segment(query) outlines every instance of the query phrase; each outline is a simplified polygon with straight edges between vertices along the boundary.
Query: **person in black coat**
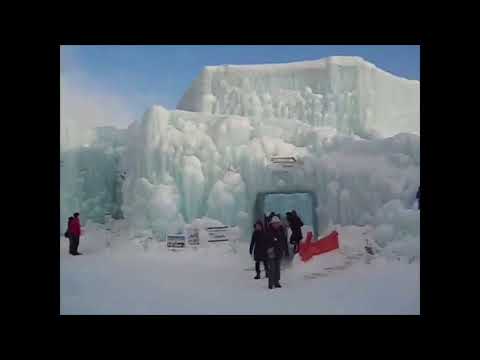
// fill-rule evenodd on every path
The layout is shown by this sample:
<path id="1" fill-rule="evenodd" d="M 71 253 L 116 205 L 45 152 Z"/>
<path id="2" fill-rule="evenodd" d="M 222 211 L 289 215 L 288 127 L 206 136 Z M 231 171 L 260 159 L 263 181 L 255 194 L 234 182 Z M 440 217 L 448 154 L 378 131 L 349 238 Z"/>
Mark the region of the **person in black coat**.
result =
<path id="1" fill-rule="evenodd" d="M 299 244 L 303 237 L 301 228 L 304 224 L 300 218 L 297 214 L 295 210 L 293 210 L 289 213 L 287 213 L 287 220 L 291 229 L 292 233 L 290 239 L 290 244 L 294 244 L 294 250 L 293 248 L 294 253 L 297 253 L 299 249 Z"/>
<path id="2" fill-rule="evenodd" d="M 70 239 L 71 235 L 69 231 L 70 229 L 71 223 L 73 219 L 73 218 L 71 215 L 68 219 L 67 225 L 67 229 L 64 235 L 65 237 Z"/>
<path id="3" fill-rule="evenodd" d="M 253 279 L 260 279 L 260 262 L 263 262 L 265 271 L 266 277 L 268 277 L 268 269 L 266 253 L 267 238 L 265 237 L 267 236 L 262 223 L 259 219 L 254 225 L 255 229 L 252 235 L 249 252 L 251 256 L 253 254 L 255 262 L 255 267 L 256 275 Z"/>
<path id="4" fill-rule="evenodd" d="M 419 186 L 416 196 L 416 197 L 418 201 L 418 207 L 420 210 L 420 186 Z"/>
<path id="5" fill-rule="evenodd" d="M 71 215 L 68 219 L 67 225 L 67 229 L 64 235 L 69 241 L 69 245 L 70 253 L 72 253 L 73 245 L 73 236 L 70 231 L 71 225 L 71 221 L 72 223 L 73 218 Z"/>
<path id="6" fill-rule="evenodd" d="M 274 216 L 271 221 L 269 230 L 267 233 L 267 252 L 269 275 L 269 289 L 278 288 L 282 288 L 279 282 L 280 278 L 280 263 L 281 259 L 284 255 L 288 257 L 289 253 L 287 239 L 286 235 L 280 220 L 277 216 Z"/>
<path id="7" fill-rule="evenodd" d="M 265 226 L 268 227 L 272 219 L 275 215 L 275 214 L 276 213 L 272 212 L 266 217 L 266 220 L 267 222 Z"/>

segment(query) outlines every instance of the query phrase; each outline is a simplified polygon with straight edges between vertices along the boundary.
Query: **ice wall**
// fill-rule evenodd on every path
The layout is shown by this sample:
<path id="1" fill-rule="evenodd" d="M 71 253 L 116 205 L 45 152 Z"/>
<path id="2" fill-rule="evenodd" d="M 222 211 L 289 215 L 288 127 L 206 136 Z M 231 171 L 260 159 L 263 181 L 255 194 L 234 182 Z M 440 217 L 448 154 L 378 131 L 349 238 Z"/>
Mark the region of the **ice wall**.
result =
<path id="1" fill-rule="evenodd" d="M 419 81 L 403 79 L 386 72 L 359 57 L 331 57 L 320 60 L 284 64 L 207 66 L 197 78 L 178 104 L 177 109 L 214 114 L 233 114 L 242 116 L 281 119 L 295 119 L 313 126 L 331 126 L 343 133 L 369 137 L 373 135 L 391 136 L 401 132 L 419 133 L 419 123 L 420 85 Z"/>
<path id="2" fill-rule="evenodd" d="M 248 234 L 252 227 L 254 203 L 258 192 L 275 191 L 314 191 L 318 198 L 317 218 L 320 234 L 332 223 L 346 225 L 377 224 L 379 240 L 388 243 L 390 235 L 379 225 L 379 210 L 391 201 L 407 210 L 413 206 L 419 182 L 419 142 L 418 129 L 419 82 L 397 78 L 358 58 L 336 57 L 317 61 L 278 65 L 207 67 L 185 95 L 178 107 L 195 111 L 169 111 L 160 106 L 153 106 L 126 130 L 104 127 L 93 130 L 68 119 L 61 122 L 61 232 L 72 212 L 79 211 L 83 222 L 89 219 L 102 223 L 106 211 L 117 217 L 125 216 L 134 231 L 152 231 L 160 238 L 204 217 L 229 225 L 239 225 Z M 270 162 L 271 156 L 295 156 L 302 164 L 287 173 L 283 173 Z M 400 224 L 394 231 L 406 228 Z M 309 212 L 302 208 L 300 214 Z"/>
<path id="3" fill-rule="evenodd" d="M 398 134 L 393 137 L 367 140 L 354 135 L 346 135 L 331 127 L 319 127 L 294 119 L 261 119 L 231 115 L 216 115 L 183 111 L 168 111 L 160 106 L 154 106 L 145 113 L 144 117 L 131 125 L 127 133 L 127 148 L 123 157 L 125 168 L 128 174 L 123 186 L 123 208 L 125 216 L 138 228 L 150 227 L 159 234 L 180 230 L 184 223 L 191 223 L 194 219 L 207 216 L 228 225 L 253 224 L 252 216 L 256 194 L 261 191 L 282 191 L 286 190 L 315 191 L 319 206 L 317 210 L 320 233 L 331 223 L 360 225 L 370 223 L 379 208 L 392 199 L 397 199 L 407 207 L 412 207 L 419 182 L 419 136 L 414 134 Z M 270 163 L 271 156 L 296 156 L 303 164 L 285 176 L 278 174 Z"/>
<path id="4" fill-rule="evenodd" d="M 121 163 L 122 152 L 125 148 L 126 132 L 112 127 L 101 127 L 92 132 L 93 136 L 90 144 L 82 146 L 71 146 L 62 147 L 60 154 L 61 159 L 60 170 L 60 233 L 65 231 L 67 219 L 75 212 L 80 212 L 83 224 L 88 220 L 92 220 L 96 222 L 103 222 L 107 211 L 116 219 L 124 217 L 121 210 L 122 198 L 122 183 L 125 176 Z M 66 144 L 68 139 L 62 138 Z"/>

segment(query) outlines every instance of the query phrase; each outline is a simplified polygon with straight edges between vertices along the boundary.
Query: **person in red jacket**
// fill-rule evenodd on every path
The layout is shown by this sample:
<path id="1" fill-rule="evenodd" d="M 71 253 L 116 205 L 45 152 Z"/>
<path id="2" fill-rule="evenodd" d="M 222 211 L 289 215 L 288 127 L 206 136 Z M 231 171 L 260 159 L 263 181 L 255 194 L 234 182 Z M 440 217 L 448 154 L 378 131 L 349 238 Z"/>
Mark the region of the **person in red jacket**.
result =
<path id="1" fill-rule="evenodd" d="M 78 252 L 79 240 L 81 232 L 79 214 L 78 212 L 74 214 L 73 220 L 69 223 L 69 227 L 68 231 L 70 235 L 70 251 L 69 251 L 71 255 L 80 255 L 82 254 Z"/>

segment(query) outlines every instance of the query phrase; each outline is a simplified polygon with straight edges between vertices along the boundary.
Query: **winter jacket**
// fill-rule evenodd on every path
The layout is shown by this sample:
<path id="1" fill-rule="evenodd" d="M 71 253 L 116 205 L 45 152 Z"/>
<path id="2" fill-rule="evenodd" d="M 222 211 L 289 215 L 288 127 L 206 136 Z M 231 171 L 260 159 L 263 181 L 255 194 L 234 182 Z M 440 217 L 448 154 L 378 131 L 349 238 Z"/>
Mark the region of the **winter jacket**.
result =
<path id="1" fill-rule="evenodd" d="M 78 217 L 76 218 L 74 218 L 69 225 L 69 227 L 68 231 L 71 236 L 80 237 L 81 232 L 80 227 L 80 222 Z"/>
<path id="2" fill-rule="evenodd" d="M 420 210 L 420 187 L 417 192 L 417 193 L 416 197 L 418 201 L 418 206 Z"/>
<path id="3" fill-rule="evenodd" d="M 273 248 L 273 254 L 274 258 L 279 259 L 283 256 L 289 256 L 289 252 L 287 240 L 287 237 L 285 233 L 285 229 L 281 226 L 278 230 L 274 230 L 271 226 L 267 237 L 267 257 L 269 257 L 269 253 L 268 249 Z"/>
<path id="4" fill-rule="evenodd" d="M 275 215 L 276 214 L 272 213 L 267 216 L 266 217 L 266 224 L 265 224 L 267 228 L 269 226 L 270 222 Z"/>
<path id="5" fill-rule="evenodd" d="M 297 231 L 292 231 L 292 233 L 290 239 L 290 243 L 293 244 L 298 244 L 302 240 L 303 236 L 301 229 Z"/>
<path id="6" fill-rule="evenodd" d="M 70 219 L 69 218 L 67 225 L 67 229 L 65 233 L 64 232 L 64 236 L 67 238 L 70 238 L 71 236 L 70 230 L 71 228 L 71 223 L 73 219 L 74 218 Z"/>
<path id="7" fill-rule="evenodd" d="M 303 223 L 299 217 L 292 214 L 287 217 L 292 233 L 290 240 L 291 243 L 296 243 L 300 242 L 303 236 L 302 233 L 301 228 L 304 224 Z"/>
<path id="8" fill-rule="evenodd" d="M 305 225 L 303 223 L 302 221 L 298 216 L 292 215 L 289 222 L 290 226 L 290 227 L 292 230 L 292 232 L 301 232 L 301 227 Z"/>
<path id="9" fill-rule="evenodd" d="M 266 260 L 266 249 L 268 238 L 267 240 L 267 235 L 262 229 L 261 231 L 255 230 L 252 235 L 252 237 L 249 251 L 251 255 L 253 250 L 253 252 L 255 261 L 262 261 Z"/>

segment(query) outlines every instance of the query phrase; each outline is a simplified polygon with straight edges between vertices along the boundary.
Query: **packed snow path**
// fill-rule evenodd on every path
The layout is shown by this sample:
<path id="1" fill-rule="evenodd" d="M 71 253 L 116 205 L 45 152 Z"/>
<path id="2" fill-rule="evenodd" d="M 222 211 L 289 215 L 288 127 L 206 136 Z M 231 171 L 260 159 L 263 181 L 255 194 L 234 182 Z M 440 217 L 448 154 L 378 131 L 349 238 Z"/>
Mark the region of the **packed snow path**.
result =
<path id="1" fill-rule="evenodd" d="M 290 265 L 282 271 L 281 282 L 283 288 L 269 291 L 262 267 L 262 280 L 253 280 L 254 271 L 244 271 L 253 267 L 254 262 L 248 255 L 248 244 L 243 242 L 237 245 L 236 255 L 228 246 L 217 246 L 173 252 L 166 250 L 163 244 L 152 244 L 147 251 L 122 237 L 113 240 L 114 246 L 106 250 L 101 232 L 89 232 L 81 242 L 80 250 L 85 255 L 74 257 L 68 255 L 66 239 L 62 239 L 60 250 L 61 282 L 61 314 L 287 314 L 419 314 L 419 264 L 377 257 L 367 264 L 363 252 L 348 247 L 320 256 L 305 264 L 296 257 Z M 348 237 L 360 237 L 365 230 L 355 226 L 343 231 L 344 240 L 349 243 Z"/>

